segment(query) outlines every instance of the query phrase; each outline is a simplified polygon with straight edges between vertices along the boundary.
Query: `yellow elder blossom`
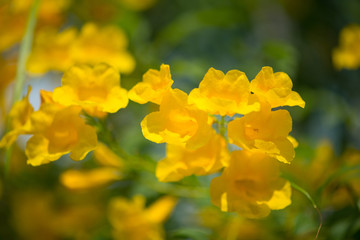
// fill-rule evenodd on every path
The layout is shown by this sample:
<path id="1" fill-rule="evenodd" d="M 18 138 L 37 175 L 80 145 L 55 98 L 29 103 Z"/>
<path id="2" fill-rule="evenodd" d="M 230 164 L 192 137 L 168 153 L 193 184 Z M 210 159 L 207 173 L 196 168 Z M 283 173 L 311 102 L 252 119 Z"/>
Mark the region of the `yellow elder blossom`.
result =
<path id="1" fill-rule="evenodd" d="M 208 124 L 208 114 L 198 109 L 193 105 L 188 104 L 188 98 L 187 94 L 178 89 L 170 90 L 165 94 L 161 103 L 159 111 L 148 114 L 141 123 L 142 131 L 145 138 L 156 143 L 165 143 L 178 145 L 181 144 L 186 144 L 187 149 L 195 149 L 202 146 L 207 142 L 213 131 Z"/>
<path id="2" fill-rule="evenodd" d="M 46 192 L 34 189 L 34 186 L 11 194 L 11 202 L 9 213 L 11 214 L 12 224 L 18 239 L 35 240 L 46 240 L 63 239 L 84 240 L 91 239 L 100 222 L 104 219 L 104 211 L 99 201 L 93 193 L 90 197 L 82 195 L 75 196 L 71 195 L 71 201 L 69 201 L 69 195 L 65 195 L 61 192 L 54 190 Z"/>
<path id="3" fill-rule="evenodd" d="M 0 42 L 0 52 L 3 51 L 12 46 L 16 43 L 20 41 L 24 32 L 26 23 L 26 15 L 19 13 L 14 12 L 10 4 L 7 4 L 0 6 L 0 37 L 1 35 Z"/>
<path id="4" fill-rule="evenodd" d="M 104 62 L 114 67 L 123 73 L 131 73 L 135 67 L 135 60 L 126 50 L 128 43 L 127 37 L 123 31 L 117 27 L 111 26 L 100 27 L 92 23 L 88 23 L 83 26 L 80 34 L 77 38 L 72 47 L 72 56 L 75 64 L 81 63 L 94 65 L 100 62 Z"/>
<path id="5" fill-rule="evenodd" d="M 66 187 L 73 190 L 82 190 L 102 186 L 113 181 L 121 179 L 121 176 L 119 172 L 116 168 L 106 167 L 103 167 L 90 170 L 68 170 L 62 173 L 60 179 L 61 183 Z"/>
<path id="6" fill-rule="evenodd" d="M 288 135 L 292 128 L 292 120 L 288 111 L 284 110 L 271 111 L 269 106 L 265 106 L 258 112 L 253 112 L 244 116 L 244 117 L 235 119 L 228 124 L 228 135 L 230 143 L 233 143 L 244 149 L 249 150 L 259 149 L 270 156 L 275 158 L 284 163 L 290 163 L 293 159 L 295 155 L 294 147 L 293 143 L 289 140 Z"/>
<path id="7" fill-rule="evenodd" d="M 93 67 L 86 65 L 75 65 L 65 72 L 62 79 L 62 86 L 54 89 L 53 97 L 54 101 L 62 105 L 67 106 L 77 105 L 82 107 L 88 114 L 97 116 L 102 115 L 105 113 L 116 113 L 120 108 L 124 108 L 128 105 L 127 91 L 120 87 L 120 76 L 116 69 L 106 64 L 98 64 Z"/>
<path id="8" fill-rule="evenodd" d="M 163 64 L 160 67 L 160 71 L 152 69 L 148 70 L 143 76 L 143 81 L 136 84 L 128 93 L 129 99 L 138 103 L 143 104 L 148 102 L 152 102 L 158 104 L 160 104 L 165 93 L 170 90 L 174 80 L 171 79 L 170 69 L 169 65 Z"/>
<path id="9" fill-rule="evenodd" d="M 43 74 L 51 70 L 64 71 L 74 64 L 71 54 L 71 47 L 76 37 L 77 31 L 73 28 L 69 28 L 58 34 L 55 29 L 45 29 L 39 32 L 36 36 L 35 43 L 32 51 L 29 57 L 27 64 L 27 69 L 30 73 L 37 74 Z"/>
<path id="10" fill-rule="evenodd" d="M 110 222 L 113 227 L 113 238 L 121 240 L 125 239 L 128 240 L 160 240 L 164 239 L 164 232 L 162 228 L 162 222 L 164 222 L 171 212 L 177 202 L 175 198 L 168 196 L 163 197 L 158 200 L 147 208 L 145 208 L 145 198 L 139 195 L 134 197 L 133 200 L 129 200 L 119 197 L 112 199 L 109 205 L 109 212 L 108 214 Z"/>
<path id="11" fill-rule="evenodd" d="M 272 108 L 283 106 L 299 106 L 303 108 L 305 107 L 305 103 L 301 97 L 298 93 L 292 90 L 293 85 L 291 79 L 287 74 L 283 72 L 279 72 L 273 73 L 273 69 L 270 67 L 263 67 L 256 77 L 251 81 L 250 86 L 250 90 L 259 98 L 260 102 L 266 102 L 270 104 Z"/>
<path id="12" fill-rule="evenodd" d="M 357 69 L 360 65 L 360 26 L 355 24 L 351 25 L 347 26 L 342 30 L 340 34 L 339 47 L 335 48 L 333 52 L 333 60 L 334 66 L 338 69 L 346 68 L 347 69 Z"/>
<path id="13" fill-rule="evenodd" d="M 27 63 L 27 69 L 30 73 L 37 74 L 43 74 L 51 70 L 65 71 L 71 66 L 75 64 L 87 64 L 94 65 L 103 62 L 115 67 L 119 71 L 123 73 L 131 73 L 135 67 L 135 60 L 126 50 L 128 43 L 126 36 L 120 29 L 114 26 L 110 26 L 100 27 L 92 23 L 86 23 L 79 34 L 75 28 L 69 28 L 59 33 L 55 28 L 44 29 L 36 35 L 34 46 Z"/>
<path id="14" fill-rule="evenodd" d="M 61 183 L 66 187 L 73 190 L 84 190 L 99 187 L 117 180 L 120 180 L 122 177 L 121 171 L 123 167 L 123 160 L 120 158 L 105 145 L 100 142 L 94 151 L 94 156 L 96 161 L 103 166 L 94 169 L 86 170 L 68 170 L 63 173 L 60 178 Z"/>
<path id="15" fill-rule="evenodd" d="M 259 109 L 259 104 L 254 96 L 250 94 L 250 85 L 245 73 L 237 70 L 232 70 L 226 73 L 226 75 L 222 72 L 213 68 L 210 68 L 199 85 L 199 88 L 193 89 L 189 95 L 189 103 L 195 104 L 199 108 L 211 114 L 219 114 L 223 116 L 227 115 L 231 116 L 237 113 L 240 114 L 245 114 Z"/>
<path id="16" fill-rule="evenodd" d="M 11 0 L 4 4 L 0 4 L 0 47 L 0 51 L 6 50 L 8 48 L 19 42 L 24 34 L 27 20 L 27 17 L 34 0 Z M 37 27 L 40 28 L 51 25 L 58 25 L 62 22 L 63 18 L 62 14 L 69 5 L 70 1 L 68 0 L 42 0 L 40 2 L 38 14 L 38 21 Z"/>
<path id="17" fill-rule="evenodd" d="M 283 209 L 291 203 L 291 187 L 289 182 L 279 177 L 279 163 L 274 159 L 259 151 L 249 151 L 244 150 L 232 152 L 229 166 L 224 171 L 222 175 L 213 179 L 210 186 L 210 193 L 213 204 L 219 207 L 225 212 L 237 212 L 241 215 L 250 218 L 259 218 L 267 216 L 271 210 L 276 210 Z"/>
<path id="18" fill-rule="evenodd" d="M 226 146 L 226 142 L 224 138 L 218 134 L 214 133 L 209 141 L 201 147 L 194 150 L 188 150 L 182 145 L 167 145 L 167 149 L 166 158 L 162 160 L 157 164 L 156 173 L 157 178 L 162 182 L 178 181 L 185 177 L 193 174 L 198 175 L 207 175 L 219 171 L 222 167 L 227 166 L 229 158 L 229 154 Z"/>
<path id="19" fill-rule="evenodd" d="M 31 87 L 29 86 L 27 94 L 23 99 L 15 103 L 9 113 L 8 116 L 10 123 L 10 128 L 11 130 L 4 135 L 0 142 L 0 147 L 10 147 L 16 140 L 18 136 L 22 134 L 26 134 L 31 132 L 31 124 L 30 117 L 34 110 L 32 106 L 29 101 L 29 95 L 31 91 Z"/>
<path id="20" fill-rule="evenodd" d="M 80 116 L 81 108 L 74 106 L 62 108 L 54 104 L 45 104 L 41 106 L 40 110 L 32 114 L 31 121 L 34 135 L 28 140 L 25 151 L 28 158 L 28 164 L 35 166 L 45 164 L 58 159 L 63 155 L 70 152 L 70 158 L 74 160 L 82 160 L 88 152 L 95 149 L 97 142 L 97 137 L 95 128 L 85 124 L 85 121 Z"/>
<path id="21" fill-rule="evenodd" d="M 100 164 L 104 166 L 107 166 L 119 169 L 123 168 L 124 162 L 123 164 L 123 159 L 122 159 L 118 156 L 109 148 L 104 144 L 103 143 L 99 143 L 94 151 L 94 156 L 96 161 Z"/>

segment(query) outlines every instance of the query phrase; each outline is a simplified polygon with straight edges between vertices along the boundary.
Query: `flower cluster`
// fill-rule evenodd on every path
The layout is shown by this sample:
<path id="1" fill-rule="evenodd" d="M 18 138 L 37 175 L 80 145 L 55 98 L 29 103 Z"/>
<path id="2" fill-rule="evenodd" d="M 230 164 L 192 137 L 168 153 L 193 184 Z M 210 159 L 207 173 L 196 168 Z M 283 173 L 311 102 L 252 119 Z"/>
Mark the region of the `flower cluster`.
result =
<path id="1" fill-rule="evenodd" d="M 135 61 L 131 54 L 127 52 L 128 41 L 124 32 L 119 28 L 112 25 L 101 27 L 93 23 L 88 23 L 84 25 L 79 33 L 75 28 L 70 28 L 58 33 L 56 29 L 51 28 L 40 31 L 36 37 L 34 47 L 27 63 L 27 70 L 33 74 L 43 74 L 51 70 L 64 71 L 75 64 L 89 64 L 93 65 L 99 62 L 104 62 L 116 68 L 122 73 L 129 73 L 133 71 L 135 67 Z"/>
<path id="2" fill-rule="evenodd" d="M 338 69 L 344 69 L 342 68 L 351 69 L 357 69 L 360 65 L 360 25 L 350 25 L 341 30 L 339 42 L 339 47 L 335 48 L 333 52 L 333 62 L 334 66 Z"/>
<path id="3" fill-rule="evenodd" d="M 171 89 L 172 82 L 169 65 L 162 65 L 159 71 L 151 69 L 144 74 L 143 81 L 135 85 L 129 92 L 129 98 L 134 101 L 140 103 L 152 102 L 159 105 L 159 111 L 148 114 L 141 123 L 142 131 L 145 138 L 156 143 L 167 143 L 167 156 L 157 164 L 156 173 L 157 178 L 163 182 L 178 181 L 187 176 L 193 175 L 207 175 L 223 170 L 221 175 L 213 179 L 210 186 L 210 194 L 213 203 L 223 211 L 230 212 L 236 211 L 240 214 L 250 218 L 258 218 L 267 216 L 271 210 L 282 209 L 290 204 L 291 187 L 289 182 L 280 177 L 279 163 L 290 163 L 295 155 L 296 140 L 288 135 L 292 129 L 292 120 L 288 111 L 278 108 L 284 106 L 297 106 L 304 107 L 305 103 L 297 92 L 292 91 L 292 82 L 288 75 L 282 72 L 273 73 L 272 67 L 264 67 L 250 83 L 244 72 L 233 70 L 226 73 L 210 68 L 197 88 L 193 89 L 189 95 L 178 89 Z M 242 150 L 229 151 L 230 147 L 235 145 Z"/>
<path id="4" fill-rule="evenodd" d="M 25 98 L 14 105 L 9 115 L 12 130 L 5 135 L 0 142 L 1 147 L 10 146 L 20 134 L 32 134 L 33 136 L 28 140 L 25 151 L 29 164 L 36 166 L 50 162 L 59 159 L 62 155 L 70 153 L 70 158 L 74 160 L 82 160 L 88 152 L 94 150 L 97 145 L 97 136 L 95 128 L 87 124 L 81 114 L 85 111 L 88 115 L 95 116 L 104 116 L 108 113 L 113 113 L 127 106 L 128 102 L 127 91 L 120 87 L 120 75 L 116 69 L 106 64 L 102 63 L 94 66 L 84 65 L 76 65 L 72 67 L 64 74 L 61 87 L 56 88 L 53 92 L 41 91 L 41 107 L 35 112 L 29 101 L 30 88 Z"/>

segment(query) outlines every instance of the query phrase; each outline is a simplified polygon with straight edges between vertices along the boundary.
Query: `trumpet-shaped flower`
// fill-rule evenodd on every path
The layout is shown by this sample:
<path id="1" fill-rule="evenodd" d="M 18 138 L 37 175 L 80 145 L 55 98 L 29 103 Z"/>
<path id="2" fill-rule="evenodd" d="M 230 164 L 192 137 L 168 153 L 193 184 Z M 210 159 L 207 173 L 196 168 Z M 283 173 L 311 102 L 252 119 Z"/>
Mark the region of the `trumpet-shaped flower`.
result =
<path id="1" fill-rule="evenodd" d="M 32 106 L 29 101 L 29 95 L 31 91 L 31 87 L 29 87 L 28 90 L 27 95 L 21 100 L 15 103 L 11 110 L 10 111 L 8 117 L 10 121 L 10 126 L 11 130 L 7 133 L 5 135 L 1 140 L 0 143 L 0 147 L 9 147 L 16 141 L 17 137 L 21 134 L 27 134 L 31 132 L 31 124 L 30 117 L 34 110 Z"/>
<path id="2" fill-rule="evenodd" d="M 89 23 L 84 25 L 79 36 L 73 44 L 72 55 L 75 63 L 90 64 L 94 65 L 100 62 L 104 62 L 114 67 L 123 73 L 129 73 L 133 71 L 135 67 L 135 60 L 127 51 L 128 40 L 122 30 L 114 26 L 106 26 L 101 28 L 92 23 Z"/>
<path id="3" fill-rule="evenodd" d="M 292 120 L 288 111 L 284 110 L 271 111 L 269 106 L 263 107 L 261 111 L 248 114 L 241 118 L 238 118 L 232 121 L 228 125 L 228 133 L 229 141 L 244 149 L 251 150 L 257 149 L 260 150 L 284 163 L 290 163 L 295 155 L 294 147 L 293 143 L 289 140 L 288 135 L 292 128 Z"/>
<path id="4" fill-rule="evenodd" d="M 109 220 L 114 229 L 113 234 L 114 239 L 141 240 L 160 240 L 164 239 L 164 232 L 162 228 L 162 222 L 164 222 L 171 212 L 177 202 L 175 198 L 168 196 L 163 197 L 158 200 L 149 207 L 145 209 L 145 198 L 142 196 L 135 196 L 132 201 L 120 197 L 112 199 L 109 206 Z"/>
<path id="5" fill-rule="evenodd" d="M 267 216 L 271 210 L 276 210 L 283 209 L 291 203 L 291 190 L 290 183 L 279 177 L 279 163 L 274 159 L 259 151 L 249 151 L 244 150 L 232 152 L 229 166 L 224 171 L 222 175 L 213 179 L 210 186 L 210 193 L 213 204 L 219 207 L 223 212 L 237 212 L 241 215 L 250 218 L 261 218 Z"/>
<path id="6" fill-rule="evenodd" d="M 263 67 L 256 77 L 251 81 L 250 86 L 250 90 L 259 98 L 260 102 L 266 102 L 270 104 L 272 108 L 283 106 L 299 106 L 303 108 L 305 107 L 305 103 L 301 97 L 298 93 L 292 90 L 293 85 L 291 80 L 286 73 L 280 72 L 273 73 L 273 69 L 270 67 Z"/>
<path id="7" fill-rule="evenodd" d="M 159 71 L 152 69 L 148 70 L 143 76 L 143 81 L 138 83 L 129 91 L 128 96 L 129 94 L 129 99 L 138 103 L 143 104 L 148 102 L 152 102 L 158 104 L 160 104 L 165 93 L 171 89 L 171 85 L 173 84 L 173 80 L 171 78 L 170 70 L 169 65 L 162 64 Z"/>
<path id="8" fill-rule="evenodd" d="M 254 96 L 250 94 L 250 85 L 245 73 L 237 70 L 232 70 L 226 73 L 226 75 L 222 72 L 213 68 L 210 68 L 199 85 L 199 88 L 193 89 L 189 95 L 189 102 L 194 104 L 199 108 L 211 114 L 219 114 L 223 116 L 227 115 L 231 116 L 237 113 L 240 114 L 245 114 L 259 109 L 259 104 Z"/>
<path id="9" fill-rule="evenodd" d="M 208 124 L 208 114 L 198 109 L 193 105 L 188 104 L 188 98 L 187 94 L 178 89 L 170 90 L 165 94 L 161 103 L 159 111 L 148 114 L 141 123 L 142 131 L 145 138 L 156 143 L 165 143 L 178 145 L 181 144 L 186 144 L 187 149 L 195 149 L 205 144 L 209 139 L 213 131 Z"/>
<path id="10" fill-rule="evenodd" d="M 347 69 L 357 69 L 360 65 L 360 25 L 350 25 L 341 30 L 340 37 L 339 46 L 333 52 L 333 60 L 334 66 L 338 69 L 346 68 Z"/>
<path id="11" fill-rule="evenodd" d="M 77 31 L 73 28 L 69 28 L 58 34 L 55 29 L 45 29 L 39 32 L 36 36 L 34 47 L 29 57 L 27 64 L 27 69 L 30 73 L 35 74 L 43 74 L 51 70 L 64 71 L 74 64 L 71 54 L 71 47 L 76 37 Z"/>
<path id="12" fill-rule="evenodd" d="M 218 134 L 214 133 L 209 141 L 201 147 L 194 150 L 188 150 L 182 145 L 167 145 L 167 151 L 166 158 L 159 162 L 156 169 L 156 175 L 160 182 L 178 181 L 185 177 L 193 174 L 198 175 L 205 175 L 213 173 L 220 170 L 220 169 L 228 164 L 229 156 L 225 139 Z"/>
<path id="13" fill-rule="evenodd" d="M 112 113 L 117 112 L 120 108 L 124 108 L 128 105 L 127 91 L 120 87 L 120 74 L 113 68 L 106 64 L 98 64 L 93 67 L 86 65 L 77 65 L 70 68 L 64 75 L 62 79 L 62 86 L 54 89 L 53 98 L 55 102 L 65 106 L 77 105 L 82 107 L 88 114 L 97 116 L 106 113 Z"/>
<path id="14" fill-rule="evenodd" d="M 97 137 L 95 128 L 85 124 L 85 121 L 80 116 L 81 108 L 74 106 L 62 108 L 54 104 L 45 104 L 41 106 L 40 110 L 32 114 L 31 121 L 34 135 L 28 140 L 25 151 L 28 158 L 28 164 L 35 166 L 48 163 L 51 161 L 55 161 L 65 154 L 70 153 L 70 158 L 74 160 L 82 160 L 88 152 L 95 149 L 97 142 Z"/>

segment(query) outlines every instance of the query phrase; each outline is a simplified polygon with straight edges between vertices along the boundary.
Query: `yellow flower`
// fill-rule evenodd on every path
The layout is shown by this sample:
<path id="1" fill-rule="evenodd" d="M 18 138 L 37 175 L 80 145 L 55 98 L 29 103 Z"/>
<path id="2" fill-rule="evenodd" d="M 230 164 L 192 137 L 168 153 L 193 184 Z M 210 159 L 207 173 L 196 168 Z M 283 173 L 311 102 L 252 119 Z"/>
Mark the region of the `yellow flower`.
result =
<path id="1" fill-rule="evenodd" d="M 237 212 L 241 215 L 250 218 L 261 218 L 267 216 L 271 210 L 276 210 L 283 209 L 291 203 L 291 187 L 289 182 L 279 177 L 279 165 L 277 161 L 259 151 L 249 151 L 244 150 L 232 152 L 229 166 L 224 171 L 222 175 L 213 179 L 210 186 L 210 193 L 213 204 L 219 207 L 225 212 Z"/>
<path id="2" fill-rule="evenodd" d="M 122 239 L 133 240 L 160 240 L 164 239 L 164 232 L 162 228 L 162 222 L 164 222 L 171 212 L 177 201 L 173 197 L 167 196 L 161 198 L 154 203 L 149 207 L 145 209 L 145 198 L 142 196 L 135 196 L 132 201 L 120 197 L 112 199 L 109 205 L 109 220 L 114 229 L 113 234 L 114 239 L 124 240 Z"/>
<path id="3" fill-rule="evenodd" d="M 260 102 L 266 102 L 270 104 L 272 108 L 283 106 L 299 106 L 303 108 L 305 107 L 305 103 L 301 97 L 298 93 L 292 90 L 293 85 L 291 80 L 287 74 L 282 72 L 273 73 L 273 69 L 270 67 L 263 67 L 261 71 L 257 75 L 250 83 L 250 90 L 259 98 Z"/>
<path id="4" fill-rule="evenodd" d="M 11 4 L 7 4 L 0 6 L 0 37 L 1 35 L 0 42 L 0 52 L 5 50 L 20 41 L 23 35 L 25 29 L 26 23 L 26 15 L 19 13 L 14 12 L 12 8 Z"/>
<path id="5" fill-rule="evenodd" d="M 288 135 L 292 128 L 292 120 L 288 111 L 284 110 L 271 111 L 269 106 L 265 106 L 258 112 L 253 112 L 248 114 L 243 117 L 235 119 L 228 124 L 228 133 L 229 141 L 244 149 L 251 150 L 257 149 L 260 150 L 284 163 L 290 163 L 293 159 L 295 155 L 294 146 L 288 137 Z"/>
<path id="6" fill-rule="evenodd" d="M 120 108 L 124 108 L 128 105 L 127 91 L 120 87 L 120 75 L 115 69 L 105 64 L 98 64 L 93 67 L 86 65 L 77 65 L 70 68 L 64 75 L 62 79 L 62 86 L 54 89 L 53 97 L 54 101 L 65 106 L 77 105 L 82 107 L 88 114 L 97 116 L 106 113 L 112 113 L 117 112 Z"/>
<path id="7" fill-rule="evenodd" d="M 88 170 L 68 170 L 63 173 L 60 178 L 61 183 L 66 187 L 72 190 L 83 190 L 95 188 L 112 182 L 121 179 L 122 177 L 121 171 L 123 167 L 123 160 L 120 158 L 105 145 L 101 143 L 99 143 L 94 151 L 94 156 L 96 161 L 102 165 L 102 167 L 100 167 Z"/>
<path id="8" fill-rule="evenodd" d="M 69 6 L 70 2 L 70 0 L 42 0 L 40 3 L 38 17 L 39 17 L 41 21 L 49 21 L 54 20 L 59 17 L 62 12 Z M 34 0 L 12 0 L 11 3 L 11 7 L 14 12 L 19 13 L 26 14 L 34 3 Z"/>
<path id="9" fill-rule="evenodd" d="M 0 11 L 0 52 L 12 46 L 20 41 L 25 31 L 26 24 L 28 15 L 31 7 L 35 0 L 12 0 L 10 1 L 5 1 L 6 3 L 1 2 Z M 58 25 L 62 22 L 63 18 L 62 14 L 68 6 L 70 2 L 69 0 L 41 0 L 38 13 L 38 22 L 37 27 L 40 28 L 51 25 L 54 26 Z"/>
<path id="10" fill-rule="evenodd" d="M 138 103 L 143 104 L 149 102 L 149 101 L 158 104 L 160 104 L 165 93 L 171 89 L 171 85 L 173 84 L 173 80 L 171 78 L 170 70 L 169 65 L 162 64 L 159 71 L 152 69 L 148 70 L 143 76 L 143 81 L 138 83 L 129 91 L 128 96 L 129 94 L 129 99 Z"/>
<path id="11" fill-rule="evenodd" d="M 227 166 L 229 158 L 228 152 L 225 139 L 218 134 L 214 133 L 209 141 L 203 146 L 194 150 L 188 150 L 182 145 L 167 145 L 167 149 L 166 158 L 159 162 L 156 169 L 156 175 L 160 182 L 178 181 L 185 177 L 193 174 L 198 175 L 205 175 L 213 173 L 220 170 L 222 167 Z"/>
<path id="12" fill-rule="evenodd" d="M 340 34 L 339 47 L 334 49 L 333 54 L 333 60 L 334 66 L 338 69 L 346 68 L 347 69 L 357 69 L 360 65 L 360 26 L 355 24 L 347 26 L 343 29 Z"/>
<path id="13" fill-rule="evenodd" d="M 28 134 L 32 131 L 30 117 L 34 110 L 32 106 L 29 101 L 29 95 L 31 91 L 31 87 L 29 86 L 27 94 L 23 99 L 15 103 L 10 111 L 8 116 L 10 123 L 10 131 L 1 139 L 0 143 L 0 147 L 10 147 L 16 140 L 19 135 L 24 134 Z"/>
<path id="14" fill-rule="evenodd" d="M 94 65 L 100 62 L 106 63 L 116 68 L 123 73 L 131 73 L 135 67 L 135 60 L 126 50 L 128 43 L 125 33 L 120 29 L 114 26 L 99 27 L 92 23 L 88 23 L 83 26 L 80 34 L 73 45 L 72 52 L 72 56 L 75 63 L 91 64 Z"/>
<path id="15" fill-rule="evenodd" d="M 36 37 L 33 49 L 29 57 L 27 64 L 27 69 L 30 73 L 37 74 L 43 74 L 51 70 L 64 71 L 74 64 L 71 54 L 71 47 L 76 37 L 77 32 L 75 28 L 69 28 L 58 34 L 55 29 L 45 29 L 39 32 Z"/>
<path id="16" fill-rule="evenodd" d="M 199 88 L 193 89 L 189 95 L 189 103 L 193 103 L 199 108 L 211 114 L 219 114 L 223 116 L 227 115 L 231 116 L 237 113 L 240 114 L 245 114 L 259 109 L 259 103 L 255 102 L 256 98 L 250 94 L 250 85 L 245 73 L 237 70 L 232 70 L 226 73 L 226 75 L 222 72 L 213 68 L 210 68 L 199 85 Z"/>
<path id="17" fill-rule="evenodd" d="M 95 149 L 97 142 L 97 137 L 95 128 L 85 124 L 84 120 L 80 116 L 81 108 L 74 106 L 62 108 L 54 104 L 45 104 L 41 106 L 40 110 L 32 114 L 31 121 L 33 128 L 34 135 L 28 140 L 25 151 L 28 158 L 28 164 L 36 166 L 54 161 L 60 158 L 61 156 L 70 152 L 70 158 L 74 160 L 82 160 L 88 152 Z"/>
<path id="18" fill-rule="evenodd" d="M 103 167 L 90 170 L 68 170 L 62 173 L 60 177 L 61 183 L 66 187 L 73 190 L 81 190 L 93 188 L 105 185 L 105 184 L 121 179 L 121 176 L 119 172 L 116 168 L 106 167 Z"/>
<path id="19" fill-rule="evenodd" d="M 47 192 L 38 190 L 34 190 L 34 188 L 27 188 L 20 191 L 12 193 L 10 205 L 11 218 L 13 221 L 13 227 L 19 239 L 35 240 L 56 239 L 66 239 L 83 240 L 90 239 L 95 233 L 99 226 L 99 219 L 104 219 L 104 211 L 97 197 L 93 192 L 91 195 L 72 195 L 71 201 L 68 201 L 70 195 L 64 195 L 64 191 L 56 191 L 57 188 Z"/>
<path id="20" fill-rule="evenodd" d="M 94 151 L 94 156 L 96 161 L 102 165 L 112 167 L 118 169 L 122 169 L 124 164 L 122 159 L 118 156 L 110 149 L 105 145 L 101 143 L 100 142 Z"/>
<path id="21" fill-rule="evenodd" d="M 165 142 L 171 144 L 186 144 L 187 149 L 195 149 L 203 145 L 207 142 L 213 131 L 208 124 L 208 114 L 198 109 L 193 105 L 188 104 L 187 100 L 188 98 L 187 94 L 178 89 L 170 90 L 165 94 L 161 103 L 159 111 L 148 114 L 141 123 L 142 131 L 145 138 L 156 143 L 161 143 Z"/>

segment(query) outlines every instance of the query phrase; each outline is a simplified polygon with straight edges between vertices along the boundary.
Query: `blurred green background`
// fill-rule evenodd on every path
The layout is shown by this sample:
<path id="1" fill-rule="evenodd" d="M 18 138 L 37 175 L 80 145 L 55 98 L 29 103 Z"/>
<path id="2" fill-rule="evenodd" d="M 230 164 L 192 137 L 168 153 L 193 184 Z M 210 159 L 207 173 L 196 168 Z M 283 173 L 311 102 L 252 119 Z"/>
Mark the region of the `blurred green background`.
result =
<path id="1" fill-rule="evenodd" d="M 360 24 L 360 0 L 220 0 L 173 0 L 141 1 L 140 8 L 121 0 L 73 0 L 64 14 L 64 20 L 58 29 L 74 26 L 80 28 L 85 22 L 93 22 L 103 25 L 112 24 L 124 29 L 129 39 L 129 51 L 136 58 L 136 69 L 130 74 L 121 74 L 121 85 L 128 90 L 142 79 L 142 75 L 150 68 L 158 69 L 163 62 L 170 65 L 174 86 L 188 93 L 197 86 L 210 67 L 226 72 L 234 68 L 245 72 L 249 80 L 253 79 L 263 66 L 272 66 L 275 72 L 286 72 L 293 81 L 294 88 L 306 102 L 305 110 L 297 107 L 289 109 L 293 118 L 293 136 L 300 142 L 292 165 L 284 167 L 283 173 L 311 194 L 322 214 L 323 225 L 318 239 L 343 240 L 360 239 L 360 167 L 360 70 L 335 70 L 332 60 L 332 50 L 339 45 L 339 33 L 347 24 Z M 175 211 L 165 225 L 167 239 L 314 239 L 319 223 L 319 217 L 308 198 L 293 189 L 292 205 L 281 211 L 275 211 L 265 220 L 249 221 L 232 214 L 226 214 L 211 206 L 207 191 L 211 177 L 190 177 L 176 184 L 159 184 L 153 173 L 140 170 L 129 171 L 125 180 L 114 183 L 104 188 L 77 193 L 69 191 L 59 184 L 59 176 L 66 168 L 85 169 L 94 167 L 93 155 L 81 162 L 74 162 L 66 158 L 62 161 L 34 168 L 25 164 L 24 155 L 20 152 L 9 178 L 2 180 L 2 195 L 0 201 L 0 239 L 111 239 L 111 229 L 106 219 L 106 204 L 111 197 L 119 195 L 129 197 L 139 193 L 145 196 L 151 204 L 158 196 L 171 192 L 182 196 Z M 165 155 L 165 146 L 148 142 L 141 134 L 140 122 L 147 113 L 157 108 L 153 104 L 141 105 L 131 102 L 128 107 L 108 117 L 106 121 L 93 124 L 104 124 L 127 153 L 149 160 L 151 166 Z M 55 215 L 68 209 L 87 204 L 94 204 L 99 213 L 90 223 L 80 225 L 66 233 L 53 233 L 45 223 L 47 215 L 42 216 L 41 209 L 24 217 L 17 213 L 28 204 L 30 209 L 45 196 L 52 195 L 39 209 L 50 208 Z M 41 78 L 29 77 L 30 83 L 41 88 L 44 81 L 53 81 L 45 87 L 49 89 L 60 84 L 61 73 L 52 72 Z M 43 217 L 35 227 L 24 227 L 27 223 L 19 223 L 19 219 L 31 219 L 33 215 Z M 6 58 L 17 52 L 18 44 L 1 54 Z M 79 222 L 89 218 L 86 214 L 80 215 Z M 89 234 L 79 234 L 78 230 Z"/>

